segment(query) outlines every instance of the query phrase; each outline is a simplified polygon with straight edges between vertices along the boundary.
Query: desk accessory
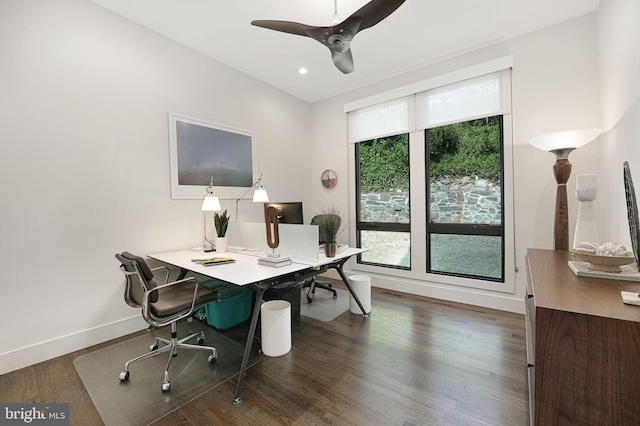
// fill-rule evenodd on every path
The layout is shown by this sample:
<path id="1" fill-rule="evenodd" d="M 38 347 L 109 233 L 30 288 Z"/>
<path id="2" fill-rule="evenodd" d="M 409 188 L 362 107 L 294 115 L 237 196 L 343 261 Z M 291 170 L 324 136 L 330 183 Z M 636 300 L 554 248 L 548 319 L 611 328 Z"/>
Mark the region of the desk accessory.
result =
<path id="1" fill-rule="evenodd" d="M 639 293 L 622 291 L 621 292 L 622 299 L 624 304 L 635 305 L 640 306 L 640 296 L 637 294 Z"/>
<path id="2" fill-rule="evenodd" d="M 275 249 L 279 246 L 278 213 L 276 207 L 270 206 L 265 209 L 265 214 L 266 234 L 267 244 L 274 252 L 267 255 L 269 256 L 267 257 L 276 258 L 280 255 L 275 253 Z"/>
<path id="3" fill-rule="evenodd" d="M 257 260 L 259 265 L 274 267 L 281 267 L 286 266 L 292 264 L 292 260 L 288 257 L 261 257 Z"/>
<path id="4" fill-rule="evenodd" d="M 611 272 L 596 270 L 589 268 L 590 263 L 582 261 L 568 261 L 568 265 L 571 271 L 577 276 L 581 277 L 602 278 L 614 280 L 629 281 L 640 282 L 640 274 L 637 270 L 634 265 L 629 264 L 620 266 L 620 272 Z"/>
<path id="5" fill-rule="evenodd" d="M 578 252 L 574 250 L 569 251 L 588 264 L 589 269 L 607 272 L 621 272 L 621 266 L 630 264 L 634 262 L 634 257 L 632 252 L 627 252 L 620 256 L 602 255 Z"/>
<path id="6" fill-rule="evenodd" d="M 210 186 L 206 188 L 206 193 L 203 199 L 201 210 L 204 211 L 220 211 L 221 209 L 220 203 L 218 197 L 214 196 L 213 191 L 213 177 L 211 177 Z M 206 213 L 204 216 L 204 237 L 205 243 L 204 252 L 210 252 L 214 251 L 214 245 L 211 241 L 207 239 L 206 220 Z"/>
<path id="7" fill-rule="evenodd" d="M 210 266 L 223 264 L 234 263 L 236 260 L 232 258 L 224 257 L 212 257 L 214 258 L 204 259 L 192 259 L 193 262 L 200 264 L 204 266 Z"/>

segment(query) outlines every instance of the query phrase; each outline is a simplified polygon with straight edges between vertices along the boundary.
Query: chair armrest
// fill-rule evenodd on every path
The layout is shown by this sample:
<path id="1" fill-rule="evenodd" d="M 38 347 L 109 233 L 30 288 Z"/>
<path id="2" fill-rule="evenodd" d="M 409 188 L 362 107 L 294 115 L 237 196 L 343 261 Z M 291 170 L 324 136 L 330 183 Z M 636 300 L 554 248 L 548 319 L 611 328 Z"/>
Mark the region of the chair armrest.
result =
<path id="1" fill-rule="evenodd" d="M 183 279 L 160 285 L 150 290 L 144 294 L 142 314 L 144 319 L 151 324 L 158 326 L 163 326 L 173 321 L 181 319 L 191 315 L 194 311 L 195 303 L 199 284 L 195 277 L 188 277 Z M 168 318 L 164 321 L 160 322 L 153 320 L 149 314 L 150 296 L 153 292 L 156 292 L 163 288 L 186 283 L 187 282 L 193 283 L 193 294 L 190 307 L 189 312 L 182 315 L 173 316 Z"/>
<path id="2" fill-rule="evenodd" d="M 160 266 L 153 268 L 151 268 L 151 271 L 155 273 L 156 271 L 163 270 L 165 273 L 165 278 L 164 283 L 167 284 L 168 282 L 169 277 L 170 273 L 170 269 L 166 266 L 162 265 L 164 266 Z"/>

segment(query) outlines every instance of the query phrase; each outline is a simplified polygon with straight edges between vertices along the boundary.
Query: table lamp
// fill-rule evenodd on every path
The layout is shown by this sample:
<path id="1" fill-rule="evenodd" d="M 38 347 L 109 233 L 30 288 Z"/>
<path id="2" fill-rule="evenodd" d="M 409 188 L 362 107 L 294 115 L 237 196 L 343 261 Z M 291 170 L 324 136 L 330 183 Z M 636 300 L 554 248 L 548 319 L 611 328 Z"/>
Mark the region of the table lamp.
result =
<path id="1" fill-rule="evenodd" d="M 206 212 L 207 211 L 221 211 L 220 203 L 218 197 L 214 196 L 213 191 L 213 177 L 211 177 L 211 182 L 209 187 L 207 187 L 205 196 L 204 196 L 202 205 L 201 210 Z M 206 214 L 204 214 L 204 239 L 206 243 L 204 249 L 205 252 L 210 252 L 214 251 L 213 244 L 211 241 L 207 239 L 206 218 Z"/>
<path id="2" fill-rule="evenodd" d="M 593 128 L 583 129 L 557 132 L 541 135 L 530 139 L 529 143 L 535 147 L 542 150 L 554 153 L 556 157 L 556 162 L 553 167 L 554 174 L 557 185 L 555 213 L 554 232 L 555 250 L 569 250 L 568 223 L 568 206 L 566 184 L 570 176 L 572 166 L 568 159 L 570 152 L 587 144 L 595 139 L 601 133 L 600 129 Z"/>
<path id="3" fill-rule="evenodd" d="M 237 223 L 238 217 L 239 201 L 253 188 L 255 188 L 252 201 L 255 203 L 258 202 L 267 202 L 269 201 L 267 192 L 263 187 L 261 183 L 262 177 L 262 172 L 258 180 L 238 197 L 237 197 L 235 201 L 236 205 L 235 219 Z"/>

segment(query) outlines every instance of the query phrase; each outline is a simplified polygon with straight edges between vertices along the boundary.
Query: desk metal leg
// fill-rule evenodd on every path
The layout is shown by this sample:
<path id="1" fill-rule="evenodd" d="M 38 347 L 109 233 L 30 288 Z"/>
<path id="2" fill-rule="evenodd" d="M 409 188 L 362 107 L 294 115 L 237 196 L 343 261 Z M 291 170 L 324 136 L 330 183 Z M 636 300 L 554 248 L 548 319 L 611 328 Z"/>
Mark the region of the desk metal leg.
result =
<path id="1" fill-rule="evenodd" d="M 184 279 L 186 275 L 189 271 L 187 269 L 181 268 L 180 267 L 180 272 L 176 280 L 177 281 Z"/>
<path id="2" fill-rule="evenodd" d="M 349 280 L 346 276 L 343 270 L 343 266 L 348 258 L 340 262 L 335 265 L 332 265 L 333 268 L 337 270 L 342 279 L 344 283 L 347 287 L 351 295 L 354 299 L 358 305 L 362 312 L 364 317 L 368 317 L 370 315 L 365 310 L 357 295 L 353 290 L 350 284 Z"/>
<path id="3" fill-rule="evenodd" d="M 240 394 L 245 376 L 251 350 L 259 316 L 263 296 L 266 289 L 257 285 L 252 285 L 255 293 L 255 300 L 252 317 L 246 344 L 245 347 L 242 363 L 238 379 L 236 391 L 233 403 L 237 404 L 241 402 Z"/>

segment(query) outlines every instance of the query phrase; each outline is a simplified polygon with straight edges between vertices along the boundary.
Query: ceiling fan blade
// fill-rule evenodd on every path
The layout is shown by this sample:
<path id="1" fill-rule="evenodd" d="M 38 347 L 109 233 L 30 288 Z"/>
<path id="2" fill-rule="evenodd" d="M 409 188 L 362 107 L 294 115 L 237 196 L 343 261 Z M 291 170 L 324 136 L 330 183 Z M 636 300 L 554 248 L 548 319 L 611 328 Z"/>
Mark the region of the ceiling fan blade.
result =
<path id="1" fill-rule="evenodd" d="M 313 31 L 318 29 L 318 27 L 311 26 L 295 22 L 288 21 L 266 20 L 253 20 L 251 23 L 252 25 L 269 29 L 282 32 L 298 35 L 305 36 L 310 36 L 309 33 Z"/>
<path id="2" fill-rule="evenodd" d="M 375 25 L 390 15 L 403 4 L 406 0 L 372 0 L 354 13 L 342 23 L 348 25 L 348 21 L 352 21 L 356 20 L 361 22 L 356 32 L 371 27 Z"/>
<path id="3" fill-rule="evenodd" d="M 354 71 L 354 65 L 351 50 L 347 49 L 348 50 L 341 51 L 331 50 L 332 55 L 332 59 L 336 67 L 344 74 L 348 74 Z"/>
<path id="4" fill-rule="evenodd" d="M 403 4 L 407 0 L 372 0 L 362 7 L 341 23 L 330 27 L 317 27 L 289 21 L 263 20 L 255 20 L 251 22 L 252 25 L 281 32 L 308 37 L 316 40 L 330 49 L 335 66 L 346 75 L 354 71 L 354 65 L 350 47 L 350 43 L 358 32 L 364 29 L 372 27 L 387 17 Z"/>

